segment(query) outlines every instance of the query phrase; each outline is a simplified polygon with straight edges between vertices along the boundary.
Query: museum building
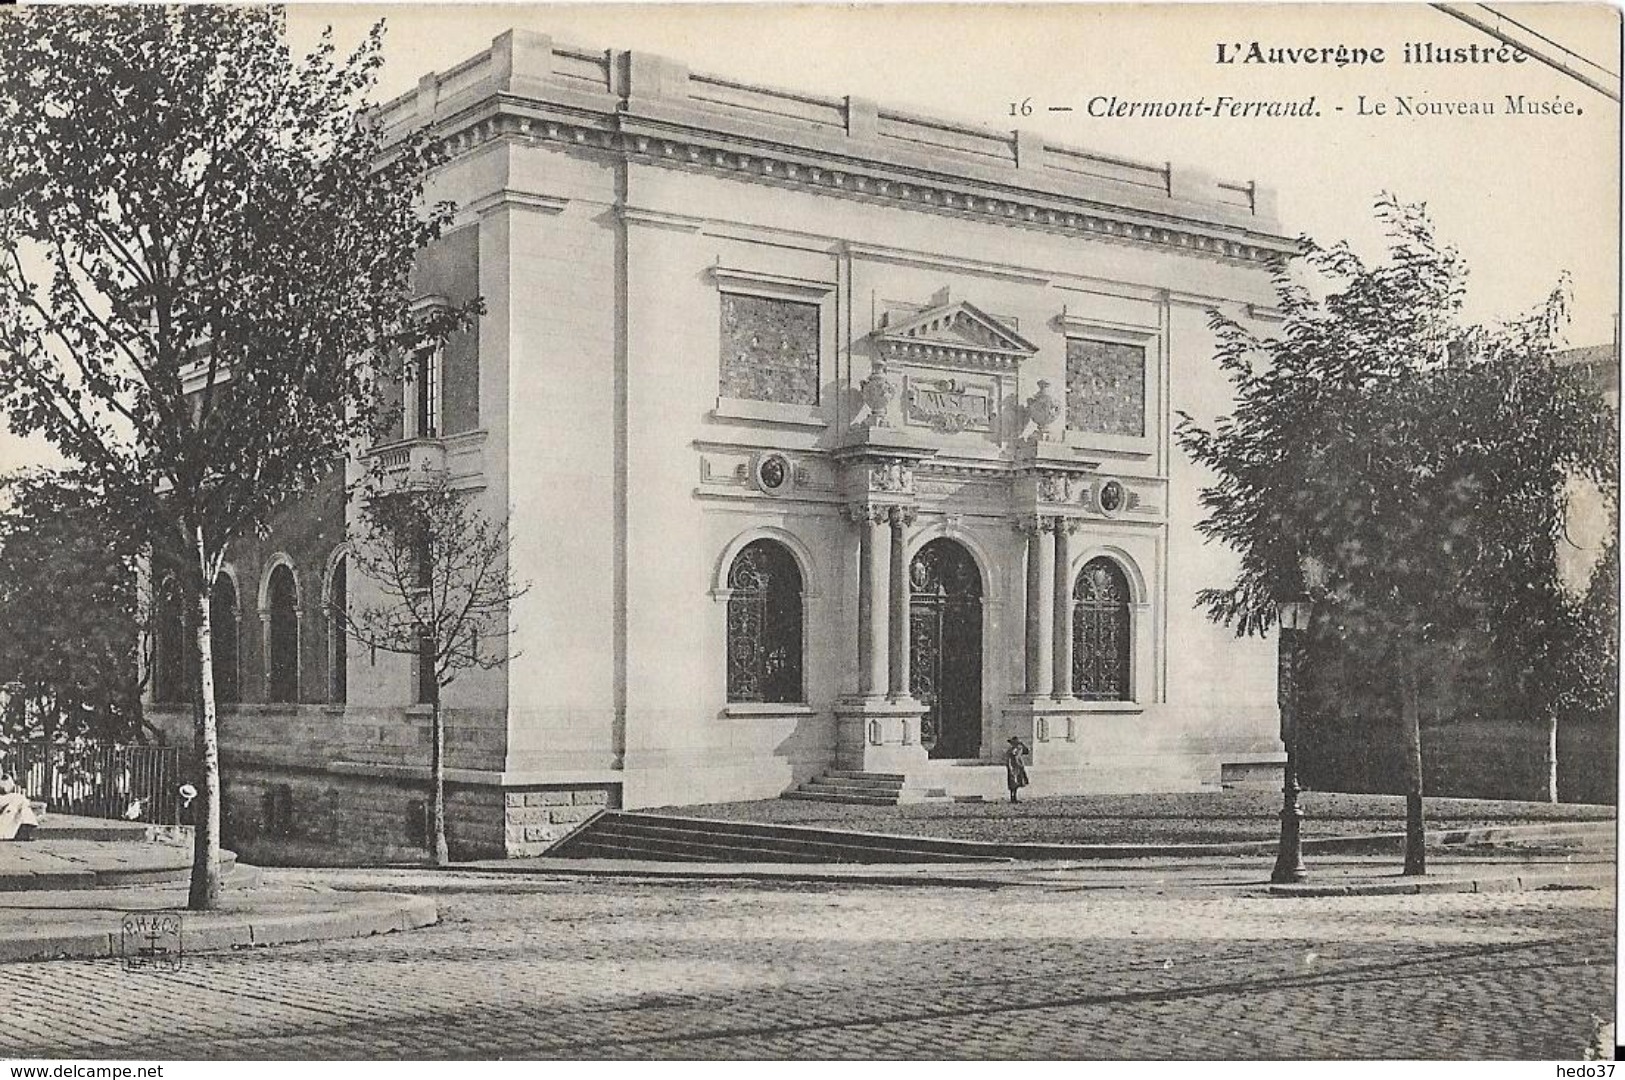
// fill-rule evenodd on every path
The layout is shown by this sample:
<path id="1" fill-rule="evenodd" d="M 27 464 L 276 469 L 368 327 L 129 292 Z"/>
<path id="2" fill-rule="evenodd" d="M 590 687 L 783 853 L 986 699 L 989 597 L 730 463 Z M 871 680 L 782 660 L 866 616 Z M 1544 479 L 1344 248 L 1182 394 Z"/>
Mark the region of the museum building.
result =
<path id="1" fill-rule="evenodd" d="M 1239 639 L 1194 608 L 1197 590 L 1230 581 L 1234 558 L 1196 533 L 1202 476 L 1172 440 L 1181 413 L 1207 421 L 1230 405 L 1207 320 L 1212 309 L 1256 323 L 1273 319 L 1270 260 L 1293 251 L 1266 189 L 1177 165 L 1141 163 L 1045 143 L 1041 138 L 916 116 L 860 99 L 753 87 L 650 54 L 573 48 L 518 29 L 382 109 L 391 130 L 430 125 L 451 151 L 429 192 L 460 207 L 455 225 L 421 260 L 415 288 L 426 306 L 484 297 L 485 315 L 412 372 L 397 438 L 372 450 L 393 470 L 441 469 L 493 514 L 511 508 L 513 574 L 530 588 L 510 611 L 516 657 L 505 669 L 467 673 L 447 688 L 449 832 L 456 855 L 542 852 L 601 805 L 632 808 L 774 797 L 852 771 L 902 775 L 904 799 L 999 794 L 1007 738 L 1029 744 L 1034 793 L 1191 790 L 1218 783 L 1224 768 L 1280 761 L 1273 640 Z M 345 644 L 332 612 L 369 588 L 347 572 L 342 475 L 283 515 L 263 542 L 234 550 L 214 595 L 227 841 L 246 853 L 309 844 L 386 852 L 420 843 L 430 723 L 414 661 Z M 152 714 L 186 739 L 180 674 L 159 625 Z"/>

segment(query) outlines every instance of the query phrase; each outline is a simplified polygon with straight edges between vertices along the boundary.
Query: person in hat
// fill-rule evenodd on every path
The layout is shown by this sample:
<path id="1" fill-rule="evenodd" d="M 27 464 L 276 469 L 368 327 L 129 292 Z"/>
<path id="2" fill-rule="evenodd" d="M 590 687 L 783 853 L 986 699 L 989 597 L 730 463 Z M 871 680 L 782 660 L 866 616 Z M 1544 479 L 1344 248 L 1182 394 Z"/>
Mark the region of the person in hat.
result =
<path id="1" fill-rule="evenodd" d="M 1023 755 L 1031 755 L 1031 750 L 1016 736 L 1010 736 L 1005 754 L 1005 762 L 1007 773 L 1007 784 L 1012 805 L 1018 801 L 1017 793 L 1020 788 L 1028 785 L 1029 781 L 1023 762 Z"/>

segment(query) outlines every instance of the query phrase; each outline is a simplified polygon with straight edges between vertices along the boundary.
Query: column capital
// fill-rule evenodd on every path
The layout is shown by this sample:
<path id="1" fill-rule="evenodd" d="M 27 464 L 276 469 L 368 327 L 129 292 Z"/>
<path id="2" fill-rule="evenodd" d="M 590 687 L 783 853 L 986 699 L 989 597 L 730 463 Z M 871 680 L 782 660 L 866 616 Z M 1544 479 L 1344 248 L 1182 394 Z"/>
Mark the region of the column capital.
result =
<path id="1" fill-rule="evenodd" d="M 887 525 L 900 523 L 904 525 L 912 525 L 917 519 L 918 507 L 911 504 L 887 503 L 853 503 L 846 506 L 845 515 L 855 524 Z"/>
<path id="2" fill-rule="evenodd" d="M 1054 532 L 1058 519 L 1052 515 L 1030 514 L 1018 515 L 1012 519 L 1012 525 L 1015 530 L 1029 537 L 1042 533 Z"/>

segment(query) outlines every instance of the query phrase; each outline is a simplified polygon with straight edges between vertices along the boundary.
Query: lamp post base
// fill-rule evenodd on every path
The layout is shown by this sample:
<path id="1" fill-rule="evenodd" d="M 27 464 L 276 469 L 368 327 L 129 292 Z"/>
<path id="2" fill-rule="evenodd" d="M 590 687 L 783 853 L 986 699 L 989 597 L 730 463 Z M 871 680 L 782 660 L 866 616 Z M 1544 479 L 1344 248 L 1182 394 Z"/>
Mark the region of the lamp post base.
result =
<path id="1" fill-rule="evenodd" d="M 1281 810 L 1281 835 L 1276 862 L 1270 880 L 1272 884 L 1284 884 L 1301 882 L 1307 878 L 1308 872 L 1302 860 L 1301 827 L 1304 814 L 1292 797 L 1296 793 L 1288 793 L 1288 805 Z"/>

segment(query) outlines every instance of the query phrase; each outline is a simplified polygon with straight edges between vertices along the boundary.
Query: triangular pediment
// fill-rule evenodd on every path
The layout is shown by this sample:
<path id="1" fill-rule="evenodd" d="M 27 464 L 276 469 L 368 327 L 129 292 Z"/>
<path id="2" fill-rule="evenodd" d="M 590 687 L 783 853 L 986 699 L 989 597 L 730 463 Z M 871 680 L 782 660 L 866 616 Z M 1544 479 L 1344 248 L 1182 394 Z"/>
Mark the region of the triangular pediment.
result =
<path id="1" fill-rule="evenodd" d="M 1018 334 L 1015 330 L 966 301 L 939 304 L 905 317 L 876 331 L 874 336 L 887 358 L 925 363 L 961 364 L 968 363 L 1000 367 L 1013 366 L 1037 351 L 1037 347 Z"/>

